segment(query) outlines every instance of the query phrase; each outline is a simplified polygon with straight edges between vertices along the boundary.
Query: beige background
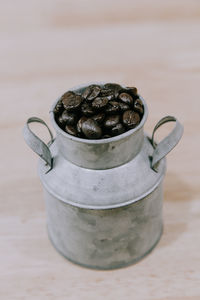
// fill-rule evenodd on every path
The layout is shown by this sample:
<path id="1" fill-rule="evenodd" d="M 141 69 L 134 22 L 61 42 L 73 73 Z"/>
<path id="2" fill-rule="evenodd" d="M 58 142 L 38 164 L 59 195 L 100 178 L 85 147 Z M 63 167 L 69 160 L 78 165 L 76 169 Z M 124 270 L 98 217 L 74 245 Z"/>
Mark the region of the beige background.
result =
<path id="1" fill-rule="evenodd" d="M 7 0 L 0 3 L 0 33 L 1 37 L 0 60 L 0 88 L 1 97 L 0 122 L 1 140 L 0 221 L 0 299 L 5 300 L 25 299 L 50 300 L 78 299 L 91 300 L 95 299 L 178 300 L 200 300 L 200 202 L 199 174 L 200 84 L 200 2 L 196 0 L 141 1 L 125 0 L 88 0 L 80 1 L 26 0 L 11 1 Z M 178 117 L 185 127 L 185 132 L 182 141 L 168 157 L 168 171 L 165 181 L 164 221 L 165 227 L 161 241 L 152 253 L 136 265 L 123 269 L 111 271 L 96 271 L 82 268 L 67 261 L 54 250 L 47 237 L 45 221 L 45 211 L 41 186 L 36 171 L 37 157 L 24 143 L 21 131 L 27 118 L 34 115 L 41 117 L 49 123 L 48 111 L 54 100 L 73 85 L 87 82 L 93 80 L 112 81 L 136 86 L 149 105 L 149 117 L 145 127 L 147 132 L 151 133 L 154 125 L 164 115 L 171 114 Z M 36 128 L 38 132 L 48 140 L 46 130 Z M 159 135 L 167 134 L 168 128 L 161 129 Z"/>

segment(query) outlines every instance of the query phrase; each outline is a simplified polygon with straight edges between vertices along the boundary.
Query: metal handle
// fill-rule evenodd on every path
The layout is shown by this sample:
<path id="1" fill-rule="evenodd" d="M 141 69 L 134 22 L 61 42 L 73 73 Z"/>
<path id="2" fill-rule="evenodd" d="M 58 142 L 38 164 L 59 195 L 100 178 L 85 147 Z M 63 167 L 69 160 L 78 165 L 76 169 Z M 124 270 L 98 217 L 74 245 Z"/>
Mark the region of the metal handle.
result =
<path id="1" fill-rule="evenodd" d="M 53 135 L 47 124 L 41 119 L 36 117 L 32 117 L 28 119 L 26 123 L 23 131 L 23 135 L 26 142 L 34 152 L 38 154 L 46 163 L 50 168 L 49 169 L 46 173 L 50 171 L 52 169 L 53 165 L 53 160 L 49 147 L 53 142 L 54 140 Z M 44 125 L 45 125 L 49 132 L 51 138 L 50 142 L 46 145 L 43 141 L 32 132 L 29 126 L 30 123 L 34 123 L 35 122 L 40 123 Z"/>
<path id="2" fill-rule="evenodd" d="M 151 141 L 154 148 L 154 153 L 153 151 L 151 166 L 153 170 L 157 172 L 157 168 L 159 161 L 163 158 L 177 145 L 183 134 L 183 127 L 181 124 L 175 117 L 171 116 L 166 116 L 159 121 L 154 128 Z M 159 127 L 168 122 L 176 122 L 175 126 L 169 135 L 165 138 L 157 145 L 154 140 L 154 136 L 156 131 Z"/>

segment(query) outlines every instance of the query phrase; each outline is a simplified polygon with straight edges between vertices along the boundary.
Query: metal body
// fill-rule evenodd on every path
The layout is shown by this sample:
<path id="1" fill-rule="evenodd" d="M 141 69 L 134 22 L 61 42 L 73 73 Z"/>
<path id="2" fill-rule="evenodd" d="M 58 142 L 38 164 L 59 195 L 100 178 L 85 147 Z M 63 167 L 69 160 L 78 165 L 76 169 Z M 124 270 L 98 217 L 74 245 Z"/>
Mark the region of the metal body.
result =
<path id="1" fill-rule="evenodd" d="M 32 149 L 40 155 L 39 168 L 39 175 L 43 184 L 47 214 L 47 221 L 49 237 L 57 250 L 70 260 L 77 263 L 88 267 L 100 269 L 108 269 L 121 267 L 137 261 L 150 252 L 159 240 L 162 232 L 162 202 L 163 198 L 162 185 L 166 166 L 165 155 L 175 146 L 182 136 L 183 129 L 179 122 L 173 117 L 165 117 L 157 124 L 153 133 L 152 140 L 143 134 L 143 127 L 147 117 L 147 108 L 143 99 L 145 110 L 143 118 L 138 127 L 113 138 L 101 140 L 85 140 L 71 136 L 59 128 L 54 119 L 53 113 L 51 111 L 51 119 L 57 135 L 55 141 L 51 140 L 51 145 L 46 145 L 41 141 L 36 143 L 35 136 L 28 127 L 28 123 L 37 121 L 36 117 L 29 119 L 25 128 L 24 135 L 26 141 Z M 154 141 L 154 134 L 158 127 L 169 121 L 175 121 L 176 125 L 173 131 L 157 146 Z M 82 87 L 77 88 L 81 92 Z"/>
<path id="2" fill-rule="evenodd" d="M 156 244 L 161 236 L 162 228 L 162 184 L 165 168 L 165 159 L 159 164 L 159 172 L 153 171 L 149 166 L 149 157 L 153 149 L 148 139 L 145 138 L 142 149 L 135 158 L 125 164 L 114 168 L 102 170 L 98 170 L 82 168 L 68 161 L 61 156 L 53 144 L 50 150 L 55 158 L 55 166 L 51 171 L 46 174 L 46 167 L 41 159 L 39 165 L 39 174 L 44 187 L 44 191 L 47 214 L 47 221 L 49 236 L 57 250 L 70 260 L 89 267 L 101 269 L 107 269 L 121 267 L 137 261 L 150 251 Z"/>

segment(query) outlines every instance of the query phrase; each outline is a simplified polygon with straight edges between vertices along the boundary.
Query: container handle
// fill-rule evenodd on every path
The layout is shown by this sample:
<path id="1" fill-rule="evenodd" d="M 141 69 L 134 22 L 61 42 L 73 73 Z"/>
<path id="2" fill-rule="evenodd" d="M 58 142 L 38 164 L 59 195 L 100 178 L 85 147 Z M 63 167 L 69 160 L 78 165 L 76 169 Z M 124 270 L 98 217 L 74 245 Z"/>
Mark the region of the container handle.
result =
<path id="1" fill-rule="evenodd" d="M 50 168 L 48 169 L 46 173 L 48 173 L 53 167 L 53 158 L 50 151 L 49 147 L 54 141 L 53 135 L 47 124 L 41 119 L 36 117 L 32 117 L 28 119 L 24 127 L 23 134 L 25 140 L 29 147 L 37 154 L 43 159 Z M 37 136 L 33 133 L 29 126 L 30 123 L 36 123 L 34 122 L 40 123 L 46 126 L 46 128 L 47 128 L 51 138 L 50 142 L 49 142 L 46 144 Z"/>
<path id="2" fill-rule="evenodd" d="M 154 151 L 152 157 L 151 166 L 153 170 L 157 172 L 157 168 L 158 164 L 162 158 L 163 158 L 177 145 L 181 138 L 183 134 L 183 127 L 182 125 L 175 117 L 171 116 L 167 116 L 165 117 L 164 117 L 158 122 L 154 128 L 152 135 L 152 139 L 151 140 Z M 176 122 L 175 126 L 168 136 L 163 139 L 160 143 L 156 144 L 154 140 L 155 133 L 156 131 L 159 127 L 168 122 Z"/>

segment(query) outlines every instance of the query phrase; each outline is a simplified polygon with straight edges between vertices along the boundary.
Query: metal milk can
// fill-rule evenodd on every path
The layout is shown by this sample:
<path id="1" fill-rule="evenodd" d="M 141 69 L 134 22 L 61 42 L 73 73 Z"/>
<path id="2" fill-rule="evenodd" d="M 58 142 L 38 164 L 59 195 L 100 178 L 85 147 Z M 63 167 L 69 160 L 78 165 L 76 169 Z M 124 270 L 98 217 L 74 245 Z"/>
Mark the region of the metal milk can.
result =
<path id="1" fill-rule="evenodd" d="M 52 124 L 56 132 L 55 140 L 46 123 L 39 118 L 33 117 L 28 119 L 24 129 L 24 138 L 28 145 L 41 157 L 39 161 L 39 175 L 43 185 L 47 216 L 47 224 L 49 237 L 52 243 L 59 252 L 71 261 L 87 267 L 99 269 L 109 269 L 122 267 L 137 262 L 153 249 L 161 237 L 163 225 L 162 216 L 162 209 L 163 193 L 162 188 L 166 167 L 166 161 L 165 156 L 173 149 L 180 139 L 183 133 L 183 127 L 175 117 L 167 116 L 161 119 L 155 127 L 151 139 L 144 133 L 143 129 L 147 116 L 147 105 L 141 96 L 144 107 L 144 115 L 140 123 L 137 127 L 117 136 L 107 139 L 91 140 L 74 137 L 64 132 L 55 122 L 53 110 L 58 100 L 54 104 L 50 113 Z M 47 145 L 38 138 L 28 126 L 33 122 L 39 122 L 47 127 L 51 136 L 51 140 Z M 157 129 L 166 122 L 175 122 L 174 128 L 168 136 L 163 139 L 160 143 L 156 144 L 154 140 L 154 135 Z M 80 91 L 87 86 L 79 86 L 71 90 Z"/>

